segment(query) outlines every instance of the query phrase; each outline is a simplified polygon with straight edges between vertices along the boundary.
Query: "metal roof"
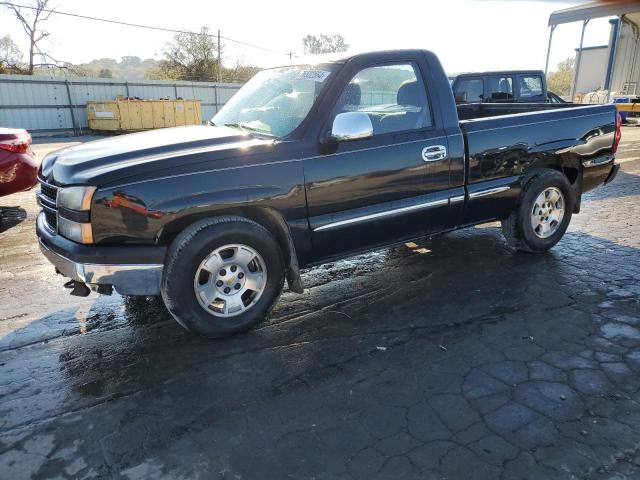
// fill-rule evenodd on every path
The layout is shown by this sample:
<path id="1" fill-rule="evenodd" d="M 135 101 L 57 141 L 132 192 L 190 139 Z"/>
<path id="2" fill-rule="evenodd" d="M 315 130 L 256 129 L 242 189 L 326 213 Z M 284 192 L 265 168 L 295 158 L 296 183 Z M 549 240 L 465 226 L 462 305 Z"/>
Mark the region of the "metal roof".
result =
<path id="1" fill-rule="evenodd" d="M 561 24 L 587 20 L 604 17 L 615 16 L 640 12 L 640 2 L 637 0 L 614 0 L 605 2 L 594 2 L 556 11 L 551 14 L 549 18 L 549 26 L 552 26 Z"/>

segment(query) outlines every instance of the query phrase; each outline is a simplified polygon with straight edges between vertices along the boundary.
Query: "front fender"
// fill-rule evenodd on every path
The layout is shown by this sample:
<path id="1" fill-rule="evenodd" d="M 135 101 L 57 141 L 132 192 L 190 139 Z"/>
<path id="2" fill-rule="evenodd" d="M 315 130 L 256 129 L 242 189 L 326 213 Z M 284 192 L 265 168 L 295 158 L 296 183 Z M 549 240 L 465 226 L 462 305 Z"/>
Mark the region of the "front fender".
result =
<path id="1" fill-rule="evenodd" d="M 92 202 L 91 217 L 95 243 L 120 242 L 153 243 L 158 242 L 169 225 L 187 218 L 206 216 L 224 210 L 252 207 L 271 208 L 281 213 L 287 221 L 306 220 L 306 205 L 304 191 L 304 179 L 301 162 L 284 162 L 279 164 L 258 165 L 253 167 L 206 171 L 165 177 L 98 189 Z"/>

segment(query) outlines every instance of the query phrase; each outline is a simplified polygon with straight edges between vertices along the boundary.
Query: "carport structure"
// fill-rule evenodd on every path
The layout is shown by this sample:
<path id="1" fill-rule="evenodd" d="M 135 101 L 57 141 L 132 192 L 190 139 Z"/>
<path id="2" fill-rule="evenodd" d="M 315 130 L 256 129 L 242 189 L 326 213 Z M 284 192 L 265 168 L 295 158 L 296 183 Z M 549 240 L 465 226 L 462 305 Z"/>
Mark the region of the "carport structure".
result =
<path id="1" fill-rule="evenodd" d="M 627 95 L 635 95 L 640 94 L 640 58 L 640 3 L 636 0 L 616 0 L 607 2 L 596 2 L 556 11 L 551 14 L 549 18 L 550 33 L 545 68 L 547 74 L 554 31 L 558 25 L 577 22 L 582 22 L 582 27 L 579 47 L 576 54 L 576 60 L 571 92 L 571 99 L 575 97 L 577 82 L 579 77 L 582 57 L 585 30 L 590 20 L 605 17 L 617 17 L 611 20 L 611 31 L 608 46 L 608 57 L 606 72 L 602 72 L 603 76 L 602 88 L 610 92 L 615 92 Z"/>

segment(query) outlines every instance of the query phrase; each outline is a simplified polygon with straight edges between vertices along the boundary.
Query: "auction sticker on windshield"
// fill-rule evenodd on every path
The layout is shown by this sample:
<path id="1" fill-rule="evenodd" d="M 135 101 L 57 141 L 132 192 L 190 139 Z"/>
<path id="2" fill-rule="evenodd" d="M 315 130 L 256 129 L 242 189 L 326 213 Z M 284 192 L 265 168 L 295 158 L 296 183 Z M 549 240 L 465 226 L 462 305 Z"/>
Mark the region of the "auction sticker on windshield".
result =
<path id="1" fill-rule="evenodd" d="M 311 80 L 317 82 L 322 82 L 329 76 L 330 72 L 321 70 L 302 70 L 297 74 L 297 79 L 304 80 Z"/>

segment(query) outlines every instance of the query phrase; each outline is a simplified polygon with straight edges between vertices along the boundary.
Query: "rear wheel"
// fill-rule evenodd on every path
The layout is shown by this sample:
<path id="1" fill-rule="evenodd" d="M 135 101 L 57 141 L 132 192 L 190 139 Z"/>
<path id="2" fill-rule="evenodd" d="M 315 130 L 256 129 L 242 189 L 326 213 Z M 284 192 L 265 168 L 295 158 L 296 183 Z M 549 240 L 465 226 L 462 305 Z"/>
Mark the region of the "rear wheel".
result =
<path id="1" fill-rule="evenodd" d="M 556 244 L 565 233 L 571 219 L 573 208 L 573 195 L 571 187 L 566 177 L 560 172 L 553 170 L 542 170 L 527 181 L 522 190 L 520 202 L 516 209 L 506 220 L 502 221 L 502 230 L 509 246 L 515 249 L 528 252 L 539 253 L 546 252 Z"/>
<path id="2" fill-rule="evenodd" d="M 250 329 L 262 320 L 270 311 L 282 290 L 284 279 L 284 270 L 280 249 L 271 234 L 262 226 L 252 221 L 239 217 L 223 217 L 201 221 L 194 224 L 176 238 L 169 249 L 162 282 L 162 295 L 168 309 L 177 321 L 187 329 L 209 337 L 219 337 Z"/>

